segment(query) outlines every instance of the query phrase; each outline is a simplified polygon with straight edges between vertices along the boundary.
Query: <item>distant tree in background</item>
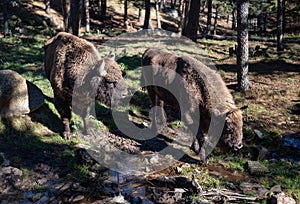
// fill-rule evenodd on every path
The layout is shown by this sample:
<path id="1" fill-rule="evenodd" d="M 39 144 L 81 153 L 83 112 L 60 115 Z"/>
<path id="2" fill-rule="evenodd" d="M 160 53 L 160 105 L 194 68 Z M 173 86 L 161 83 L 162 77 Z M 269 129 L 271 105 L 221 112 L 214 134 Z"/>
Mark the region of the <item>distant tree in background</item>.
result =
<path id="1" fill-rule="evenodd" d="M 248 59 L 248 6 L 248 0 L 237 0 L 237 53 L 237 75 L 238 87 L 239 91 L 245 93 L 249 88 L 248 65 L 249 64 Z"/>
<path id="2" fill-rule="evenodd" d="M 186 18 L 185 27 L 183 28 L 183 32 L 182 34 L 187 37 L 194 41 L 198 40 L 197 39 L 197 36 L 199 24 L 200 4 L 200 0 L 190 0 L 189 5 L 190 5 L 188 14 L 188 18 Z"/>
<path id="3" fill-rule="evenodd" d="M 284 11 L 283 4 L 283 0 L 277 0 L 277 50 L 278 52 L 283 51 L 284 47 L 283 49 L 283 9 Z"/>
<path id="4" fill-rule="evenodd" d="M 101 17 L 103 20 L 106 16 L 107 6 L 107 0 L 100 0 L 101 4 Z"/>
<path id="5" fill-rule="evenodd" d="M 207 0 L 207 11 L 208 9 L 207 14 L 207 34 L 210 35 L 211 33 L 211 27 L 212 11 L 212 0 Z"/>
<path id="6" fill-rule="evenodd" d="M 2 5 L 3 9 L 2 7 L 3 11 L 3 20 L 4 26 L 3 24 L 4 28 L 3 26 L 4 30 L 4 37 L 7 37 L 9 33 L 8 18 L 8 0 L 3 0 Z"/>
<path id="7" fill-rule="evenodd" d="M 157 23 L 157 28 L 160 29 L 161 29 L 160 12 L 159 14 L 160 6 L 159 7 L 161 0 L 155 0 L 155 8 Z"/>
<path id="8" fill-rule="evenodd" d="M 90 21 L 89 6 L 89 0 L 84 0 L 85 15 L 86 30 L 86 33 L 89 33 L 90 31 Z"/>
<path id="9" fill-rule="evenodd" d="M 70 1 L 72 0 L 61 0 L 62 10 L 63 18 L 64 26 L 64 30 L 65 32 L 69 32 L 70 30 L 69 18 L 70 14 L 71 3 Z"/>
<path id="10" fill-rule="evenodd" d="M 83 4 L 82 0 L 71 0 L 70 20 L 71 28 L 71 33 L 74 35 L 78 36 L 80 32 L 81 19 L 82 15 L 82 4 Z"/>
<path id="11" fill-rule="evenodd" d="M 151 5 L 150 0 L 145 0 L 145 15 L 143 29 L 151 29 Z"/>

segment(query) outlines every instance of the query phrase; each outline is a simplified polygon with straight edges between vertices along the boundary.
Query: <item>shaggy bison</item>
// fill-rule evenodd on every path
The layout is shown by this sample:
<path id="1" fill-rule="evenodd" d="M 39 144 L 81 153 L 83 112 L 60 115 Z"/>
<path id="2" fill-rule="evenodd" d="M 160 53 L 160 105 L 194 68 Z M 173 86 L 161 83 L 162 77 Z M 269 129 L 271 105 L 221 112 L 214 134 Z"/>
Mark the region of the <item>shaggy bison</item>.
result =
<path id="1" fill-rule="evenodd" d="M 241 110 L 236 107 L 233 98 L 219 74 L 194 58 L 187 56 L 181 56 L 158 49 L 151 48 L 146 50 L 142 57 L 142 67 L 143 65 L 142 77 L 145 84 L 153 83 L 160 77 L 171 88 L 175 86 L 179 87 L 177 92 L 183 92 L 187 92 L 186 96 L 180 93 L 178 101 L 167 89 L 155 84 L 146 87 L 152 106 L 159 107 L 159 119 L 155 113 L 152 118 L 152 126 L 164 119 L 162 112 L 164 102 L 177 108 L 183 109 L 182 113 L 187 126 L 191 126 L 197 124 L 197 140 L 193 140 L 202 146 L 207 137 L 213 137 L 213 135 L 209 135 L 209 127 L 212 122 L 212 117 L 224 118 L 220 132 L 222 135 L 219 144 L 223 150 L 233 149 L 236 150 L 241 148 L 243 135 L 242 130 L 243 123 Z M 185 81 L 184 89 L 180 88 L 181 85 L 175 81 L 174 71 Z M 206 156 L 206 152 L 201 152 L 201 159 L 205 160 Z M 164 72 L 164 70 L 174 70 L 171 72 Z M 196 119 L 201 121 L 192 121 Z M 198 114 L 198 118 L 194 116 Z"/>
<path id="2" fill-rule="evenodd" d="M 114 57 L 108 57 L 101 59 L 96 49 L 92 43 L 80 38 L 64 32 L 60 32 L 54 37 L 48 40 L 45 44 L 45 56 L 44 63 L 46 75 L 50 82 L 54 92 L 54 103 L 56 108 L 61 116 L 65 129 L 63 135 L 65 139 L 70 139 L 70 126 L 71 112 L 72 98 L 75 94 L 73 90 L 75 85 L 83 89 L 79 97 L 76 97 L 76 103 L 80 105 L 84 111 L 83 115 L 85 128 L 88 134 L 90 130 L 88 117 L 90 113 L 90 104 L 96 99 L 109 106 L 111 101 L 112 94 L 118 98 L 124 97 L 127 92 L 126 86 L 122 76 L 122 73 L 118 65 L 114 60 Z M 95 94 L 93 96 L 93 90 Z"/>

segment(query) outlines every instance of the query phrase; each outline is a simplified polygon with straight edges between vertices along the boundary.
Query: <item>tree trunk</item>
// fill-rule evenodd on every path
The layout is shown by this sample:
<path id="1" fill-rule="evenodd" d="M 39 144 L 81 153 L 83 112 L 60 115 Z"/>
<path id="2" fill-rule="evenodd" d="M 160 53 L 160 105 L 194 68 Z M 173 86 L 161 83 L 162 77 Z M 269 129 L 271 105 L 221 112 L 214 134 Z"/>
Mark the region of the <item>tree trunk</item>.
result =
<path id="1" fill-rule="evenodd" d="M 214 35 L 218 34 L 217 33 L 217 24 L 218 14 L 219 6 L 221 5 L 217 4 L 216 5 L 216 9 L 214 23 Z"/>
<path id="2" fill-rule="evenodd" d="M 237 9 L 233 8 L 232 13 L 232 30 L 235 30 L 236 28 L 236 23 L 237 25 L 236 18 L 236 10 Z"/>
<path id="3" fill-rule="evenodd" d="M 89 0 L 84 0 L 85 2 L 85 15 L 86 29 L 86 33 L 89 33 L 90 31 L 90 22 L 89 7 Z"/>
<path id="4" fill-rule="evenodd" d="M 212 0 L 207 0 L 207 7 L 208 11 L 207 16 L 207 34 L 210 35 L 211 33 L 211 27 L 212 11 Z"/>
<path id="5" fill-rule="evenodd" d="M 4 28 L 4 37 L 7 37 L 9 34 L 8 19 L 8 0 L 3 0 L 3 6 L 2 4 L 3 8 L 3 12 Z"/>
<path id="6" fill-rule="evenodd" d="M 176 7 L 176 0 L 171 0 L 171 9 L 175 9 Z"/>
<path id="7" fill-rule="evenodd" d="M 107 5 L 107 0 L 101 0 L 101 19 L 105 19 L 106 15 Z"/>
<path id="8" fill-rule="evenodd" d="M 277 8 L 277 52 L 283 51 L 283 0 L 277 0 L 278 5 Z"/>
<path id="9" fill-rule="evenodd" d="M 186 32 L 187 27 L 187 24 L 189 20 L 190 6 L 190 0 L 183 0 L 183 12 L 182 12 L 183 14 L 181 20 L 182 21 L 181 24 L 181 32 L 183 36 L 187 31 Z"/>
<path id="10" fill-rule="evenodd" d="M 243 92 L 244 94 L 249 88 L 248 67 L 248 0 L 237 0 L 237 45 L 238 43 L 237 50 L 237 75 L 238 87 L 239 91 Z"/>
<path id="11" fill-rule="evenodd" d="M 50 14 L 50 0 L 46 0 L 44 1 L 45 5 L 45 12 L 48 14 Z"/>
<path id="12" fill-rule="evenodd" d="M 138 23 L 141 24 L 142 22 L 142 8 L 138 8 Z"/>
<path id="13" fill-rule="evenodd" d="M 62 9 L 63 17 L 64 25 L 64 29 L 66 32 L 70 32 L 69 20 L 70 14 L 70 0 L 61 0 Z"/>
<path id="14" fill-rule="evenodd" d="M 179 13 L 180 19 L 177 26 L 178 28 L 178 32 L 181 33 L 182 33 L 184 25 L 184 21 L 185 17 L 184 13 L 185 11 L 185 4 L 184 0 L 180 0 L 179 5 Z"/>
<path id="15" fill-rule="evenodd" d="M 125 25 L 128 19 L 128 0 L 124 0 L 124 23 Z"/>
<path id="16" fill-rule="evenodd" d="M 151 7 L 150 0 L 145 0 L 145 15 L 143 29 L 151 29 Z"/>
<path id="17" fill-rule="evenodd" d="M 77 36 L 80 34 L 81 17 L 82 9 L 82 0 L 71 0 L 71 6 L 70 17 L 70 21 L 72 33 L 73 34 Z"/>
<path id="18" fill-rule="evenodd" d="M 197 40 L 197 34 L 199 23 L 200 5 L 200 1 L 198 0 L 191 0 L 190 3 L 190 7 L 188 15 L 188 21 L 185 29 L 183 35 L 187 37 L 196 42 Z"/>
<path id="19" fill-rule="evenodd" d="M 156 18 L 157 20 L 157 28 L 160 29 L 161 29 L 161 24 L 159 10 L 159 4 L 158 0 L 156 0 L 155 3 Z"/>

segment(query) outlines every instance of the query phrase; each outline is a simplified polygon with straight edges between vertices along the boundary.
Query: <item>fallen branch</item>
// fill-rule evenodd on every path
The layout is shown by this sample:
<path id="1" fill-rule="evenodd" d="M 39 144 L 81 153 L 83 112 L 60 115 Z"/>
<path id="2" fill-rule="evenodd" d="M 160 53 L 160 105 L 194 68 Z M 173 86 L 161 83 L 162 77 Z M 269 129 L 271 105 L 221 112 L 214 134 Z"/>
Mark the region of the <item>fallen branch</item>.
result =
<path id="1" fill-rule="evenodd" d="M 209 189 L 211 190 L 204 191 L 198 195 L 206 197 L 212 197 L 216 199 L 216 197 L 223 197 L 228 201 L 245 200 L 255 201 L 257 198 L 255 197 L 242 194 L 227 190 L 228 189 Z"/>

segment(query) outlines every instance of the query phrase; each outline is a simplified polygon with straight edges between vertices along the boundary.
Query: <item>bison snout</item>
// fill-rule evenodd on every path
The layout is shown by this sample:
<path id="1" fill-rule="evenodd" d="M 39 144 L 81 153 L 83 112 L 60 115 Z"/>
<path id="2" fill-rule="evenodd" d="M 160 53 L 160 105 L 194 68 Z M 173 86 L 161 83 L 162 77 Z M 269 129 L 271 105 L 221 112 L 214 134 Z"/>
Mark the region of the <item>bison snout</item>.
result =
<path id="1" fill-rule="evenodd" d="M 243 146 L 243 144 L 241 143 L 234 145 L 234 150 L 236 151 L 242 148 Z"/>

